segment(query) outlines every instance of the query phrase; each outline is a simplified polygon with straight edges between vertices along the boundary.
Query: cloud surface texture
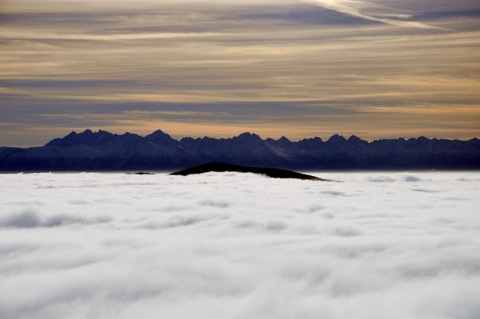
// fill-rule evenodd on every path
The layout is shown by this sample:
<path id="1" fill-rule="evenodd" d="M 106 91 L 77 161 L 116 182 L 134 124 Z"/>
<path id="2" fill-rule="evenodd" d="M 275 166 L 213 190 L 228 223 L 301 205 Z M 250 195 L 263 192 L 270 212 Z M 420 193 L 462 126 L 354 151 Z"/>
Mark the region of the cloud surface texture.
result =
<path id="1" fill-rule="evenodd" d="M 272 179 L 257 175 L 234 173 L 214 173 L 184 177 L 161 174 L 142 176 L 117 173 L 45 174 L 0 174 L 0 254 L 0 317 L 4 319 L 39 318 L 311 318 L 368 318 L 471 319 L 480 317 L 480 225 L 479 212 L 480 174 L 451 172 L 370 173 L 324 173 L 315 175 L 340 182 L 320 182 Z"/>

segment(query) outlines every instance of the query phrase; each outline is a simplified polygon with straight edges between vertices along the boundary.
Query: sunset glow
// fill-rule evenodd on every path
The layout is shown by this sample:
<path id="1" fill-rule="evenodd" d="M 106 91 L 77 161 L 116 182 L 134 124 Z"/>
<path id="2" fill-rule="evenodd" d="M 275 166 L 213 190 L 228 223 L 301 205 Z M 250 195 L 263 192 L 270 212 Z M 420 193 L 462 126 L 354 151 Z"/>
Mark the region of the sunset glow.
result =
<path id="1" fill-rule="evenodd" d="M 273 139 L 284 135 L 293 140 L 316 136 L 327 138 L 336 133 L 348 136 L 354 134 L 368 140 L 393 137 L 430 137 L 466 139 L 480 136 L 480 23 L 480 3 L 463 0 L 452 2 L 428 0 L 420 3 L 388 0 L 350 1 L 313 0 L 251 1 L 160 1 L 142 0 L 134 2 L 102 0 L 73 3 L 65 0 L 7 0 L 2 2 L 0 14 L 0 97 L 0 146 L 26 146 L 43 145 L 51 138 L 64 135 L 73 130 L 103 129 L 118 133 L 129 131 L 145 135 L 156 129 L 163 129 L 174 137 L 197 136 L 229 137 L 248 130 Z"/>

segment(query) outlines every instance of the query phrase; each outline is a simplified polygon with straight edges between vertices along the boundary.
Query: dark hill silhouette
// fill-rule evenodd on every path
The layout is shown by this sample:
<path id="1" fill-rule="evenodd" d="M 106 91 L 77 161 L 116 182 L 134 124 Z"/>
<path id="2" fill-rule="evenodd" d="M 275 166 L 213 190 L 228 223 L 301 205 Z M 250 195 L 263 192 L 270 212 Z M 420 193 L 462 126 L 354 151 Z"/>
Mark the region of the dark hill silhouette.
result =
<path id="1" fill-rule="evenodd" d="M 211 163 L 196 166 L 183 170 L 172 173 L 169 175 L 177 175 L 186 176 L 194 174 L 201 174 L 209 172 L 231 172 L 252 173 L 264 175 L 274 178 L 293 179 L 309 180 L 324 181 L 328 181 L 317 177 L 296 172 L 288 170 L 272 168 L 256 167 L 249 167 L 218 162 L 213 162 Z"/>

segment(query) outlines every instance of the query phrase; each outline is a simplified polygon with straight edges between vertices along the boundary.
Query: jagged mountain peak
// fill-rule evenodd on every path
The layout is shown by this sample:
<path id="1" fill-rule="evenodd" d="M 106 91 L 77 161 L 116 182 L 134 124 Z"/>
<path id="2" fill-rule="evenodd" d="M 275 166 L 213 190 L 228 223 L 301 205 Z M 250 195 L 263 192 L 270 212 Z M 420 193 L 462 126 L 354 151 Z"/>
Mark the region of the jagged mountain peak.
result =
<path id="1" fill-rule="evenodd" d="M 275 145 L 282 148 L 288 148 L 292 146 L 293 142 L 289 140 L 289 139 L 284 136 L 283 136 L 277 140 L 273 142 L 274 144 Z"/>
<path id="2" fill-rule="evenodd" d="M 236 141 L 249 142 L 247 143 L 258 142 L 263 142 L 263 141 L 260 136 L 254 133 L 246 132 L 243 133 L 233 138 L 232 139 L 232 140 Z"/>
<path id="3" fill-rule="evenodd" d="M 348 139 L 349 142 L 360 141 L 362 141 L 362 139 L 361 139 L 355 135 L 351 135 Z"/>
<path id="4" fill-rule="evenodd" d="M 159 129 L 145 137 L 146 140 L 155 144 L 166 147 L 175 145 L 175 144 L 179 142 L 174 139 L 168 134 Z"/>
<path id="5" fill-rule="evenodd" d="M 78 133 L 74 131 L 70 132 L 67 136 L 66 134 L 66 137 L 72 136 L 76 136 Z"/>
<path id="6" fill-rule="evenodd" d="M 300 142 L 323 142 L 322 138 L 318 137 L 314 137 L 312 138 L 305 138 L 299 141 Z"/>
<path id="7" fill-rule="evenodd" d="M 79 137 L 92 136 L 112 136 L 117 135 L 101 129 L 95 132 L 90 129 L 87 129 L 82 132 L 78 133 L 74 132 L 74 131 L 70 133 L 67 137 L 70 135 Z"/>
<path id="8" fill-rule="evenodd" d="M 354 135 L 352 135 L 348 138 L 347 143 L 351 145 L 368 144 L 368 142 Z"/>
<path id="9" fill-rule="evenodd" d="M 134 133 L 127 132 L 122 135 L 120 135 L 118 136 L 122 139 L 143 139 L 143 137 L 139 135 Z"/>
<path id="10" fill-rule="evenodd" d="M 254 137 L 258 138 L 256 137 L 260 138 L 260 136 L 254 133 L 248 132 L 244 132 L 240 134 L 239 133 L 238 137 Z"/>
<path id="11" fill-rule="evenodd" d="M 97 145 L 109 140 L 117 135 L 106 131 L 100 130 L 98 132 L 94 132 L 90 129 L 87 129 L 80 133 L 73 131 L 64 137 L 62 138 L 57 138 L 50 141 L 44 146 L 66 147 L 70 147 L 80 145 Z"/>
<path id="12" fill-rule="evenodd" d="M 344 136 L 337 134 L 333 134 L 327 141 L 328 143 L 335 144 L 342 144 L 344 143 L 348 141 L 343 137 Z"/>
<path id="13" fill-rule="evenodd" d="M 146 136 L 146 138 L 152 137 L 157 138 L 170 138 L 172 137 L 168 134 L 159 129 L 157 129 L 152 133 Z"/>

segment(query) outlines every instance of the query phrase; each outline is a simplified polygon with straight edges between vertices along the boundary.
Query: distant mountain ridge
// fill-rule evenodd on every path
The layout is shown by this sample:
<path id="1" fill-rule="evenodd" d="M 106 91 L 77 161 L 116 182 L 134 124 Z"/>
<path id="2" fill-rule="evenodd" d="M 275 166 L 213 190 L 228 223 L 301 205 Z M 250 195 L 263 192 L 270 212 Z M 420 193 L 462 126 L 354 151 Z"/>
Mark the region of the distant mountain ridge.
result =
<path id="1" fill-rule="evenodd" d="M 231 138 L 197 138 L 185 137 L 178 141 L 160 129 L 144 137 L 136 134 L 128 133 L 120 135 L 101 130 L 96 133 L 88 129 L 80 133 L 72 132 L 62 138 L 55 138 L 42 147 L 21 148 L 9 147 L 0 147 L 0 171 L 6 172 L 35 171 L 91 171 L 142 170 L 173 170 L 213 162 L 225 162 L 238 165 L 257 166 L 303 170 L 373 170 L 442 169 L 456 170 L 480 169 L 480 140 L 476 138 L 466 141 L 439 139 L 429 139 L 424 137 L 405 139 L 385 139 L 368 142 L 353 135 L 347 139 L 337 133 L 325 141 L 318 137 L 292 141 L 285 137 L 276 140 L 271 138 L 263 139 L 256 134 L 246 132 Z"/>

